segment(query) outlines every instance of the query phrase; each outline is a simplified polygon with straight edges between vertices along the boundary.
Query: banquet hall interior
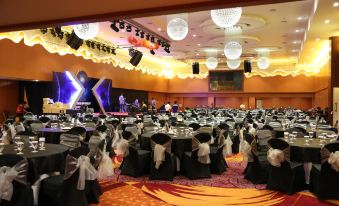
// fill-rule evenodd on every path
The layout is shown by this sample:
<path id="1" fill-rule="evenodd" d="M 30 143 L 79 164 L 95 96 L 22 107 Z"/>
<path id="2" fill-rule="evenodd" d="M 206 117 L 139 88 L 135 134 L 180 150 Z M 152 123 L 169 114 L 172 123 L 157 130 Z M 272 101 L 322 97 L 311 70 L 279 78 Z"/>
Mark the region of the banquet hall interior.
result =
<path id="1" fill-rule="evenodd" d="M 94 2 L 77 0 L 41 1 L 25 1 L 13 0 L 0 2 L 0 206 L 47 206 L 176 205 L 180 206 L 197 205 L 283 205 L 339 205 L 339 110 L 339 0 L 170 0 L 147 1 L 123 0 Z"/>

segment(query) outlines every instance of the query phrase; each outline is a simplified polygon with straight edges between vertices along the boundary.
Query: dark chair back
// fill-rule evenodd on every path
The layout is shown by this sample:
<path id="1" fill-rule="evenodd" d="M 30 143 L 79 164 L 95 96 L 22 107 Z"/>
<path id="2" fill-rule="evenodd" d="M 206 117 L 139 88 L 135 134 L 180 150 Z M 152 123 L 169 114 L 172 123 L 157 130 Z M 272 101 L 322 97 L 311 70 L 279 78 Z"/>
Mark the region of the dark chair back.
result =
<path id="1" fill-rule="evenodd" d="M 151 136 L 151 140 L 158 144 L 162 145 L 166 143 L 171 140 L 171 137 L 166 134 L 161 133 L 157 133 Z"/>
<path id="2" fill-rule="evenodd" d="M 50 120 L 50 118 L 43 116 L 39 118 L 40 121 L 44 123 L 48 123 Z"/>
<path id="3" fill-rule="evenodd" d="M 80 127 L 79 126 L 71 128 L 69 132 L 72 134 L 80 135 L 84 135 L 82 134 L 86 133 L 86 129 L 84 127 Z"/>
<path id="4" fill-rule="evenodd" d="M 268 145 L 274 149 L 284 150 L 285 149 L 290 146 L 289 145 L 286 141 L 285 141 L 279 138 L 273 138 L 269 140 L 268 141 Z"/>
<path id="5" fill-rule="evenodd" d="M 102 132 L 106 132 L 107 128 L 107 126 L 105 125 L 99 125 L 101 126 L 97 126 L 96 129 L 98 131 L 104 133 Z"/>
<path id="6" fill-rule="evenodd" d="M 262 129 L 271 130 L 271 131 L 274 130 L 273 127 L 272 127 L 269 125 L 264 125 Z"/>
<path id="7" fill-rule="evenodd" d="M 198 139 L 199 142 L 202 143 L 209 142 L 211 139 L 211 134 L 205 133 L 199 133 L 195 135 L 195 138 Z"/>
<path id="8" fill-rule="evenodd" d="M 201 126 L 197 123 L 193 123 L 189 124 L 189 127 L 193 128 L 194 131 L 198 130 Z"/>

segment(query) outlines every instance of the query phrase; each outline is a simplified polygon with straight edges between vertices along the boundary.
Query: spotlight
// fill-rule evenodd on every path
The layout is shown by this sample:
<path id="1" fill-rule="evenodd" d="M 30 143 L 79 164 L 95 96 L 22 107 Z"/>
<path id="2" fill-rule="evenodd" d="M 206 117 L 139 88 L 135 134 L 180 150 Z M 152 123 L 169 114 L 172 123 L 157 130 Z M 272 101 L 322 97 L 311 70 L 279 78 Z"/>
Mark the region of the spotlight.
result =
<path id="1" fill-rule="evenodd" d="M 101 46 L 102 45 L 98 44 L 96 46 L 99 51 L 101 50 Z"/>
<path id="2" fill-rule="evenodd" d="M 151 36 L 150 40 L 153 44 L 155 41 L 155 37 L 153 36 Z"/>
<path id="3" fill-rule="evenodd" d="M 134 35 L 139 36 L 140 34 L 139 35 L 140 31 L 139 29 L 138 29 L 134 30 L 136 31 L 136 34 Z"/>
<path id="4" fill-rule="evenodd" d="M 83 43 L 83 39 L 81 39 L 75 34 L 74 29 L 71 34 L 68 34 L 66 35 L 67 39 L 66 43 L 72 48 L 76 50 L 80 49 L 79 48 Z"/>
<path id="5" fill-rule="evenodd" d="M 144 36 L 145 32 L 141 31 L 140 34 L 140 38 L 144 38 Z"/>
<path id="6" fill-rule="evenodd" d="M 150 34 L 148 32 L 146 35 L 146 40 L 148 40 L 149 42 L 150 38 Z"/>
<path id="7" fill-rule="evenodd" d="M 87 47 L 91 47 L 91 41 L 85 41 L 85 42 L 87 46 Z"/>
<path id="8" fill-rule="evenodd" d="M 54 29 L 50 29 L 50 31 L 53 37 L 56 37 L 56 33 Z"/>
<path id="9" fill-rule="evenodd" d="M 132 30 L 132 29 L 131 25 L 127 25 L 126 27 L 126 31 L 129 32 L 133 31 Z"/>
<path id="10" fill-rule="evenodd" d="M 61 26 L 58 26 L 54 28 L 55 32 L 60 39 L 63 39 L 64 33 L 61 29 Z"/>
<path id="11" fill-rule="evenodd" d="M 113 21 L 113 22 L 110 27 L 112 27 L 110 28 L 116 32 L 119 32 L 119 29 L 116 25 L 117 21 Z"/>
<path id="12" fill-rule="evenodd" d="M 125 24 L 122 20 L 119 24 L 119 28 L 122 29 L 126 28 L 125 27 Z"/>
<path id="13" fill-rule="evenodd" d="M 159 44 L 160 46 L 162 42 L 159 38 L 157 41 L 158 46 Z"/>
<path id="14" fill-rule="evenodd" d="M 150 52 L 152 55 L 156 55 L 155 54 L 154 50 L 150 50 Z"/>
<path id="15" fill-rule="evenodd" d="M 91 42 L 91 45 L 90 45 L 93 50 L 95 47 L 95 43 L 93 42 Z"/>
<path id="16" fill-rule="evenodd" d="M 165 52 L 170 53 L 170 48 L 169 50 L 170 45 L 166 45 L 164 49 L 164 51 L 167 51 Z"/>
<path id="17" fill-rule="evenodd" d="M 129 48 L 129 55 L 132 57 L 134 54 L 136 50 L 132 49 L 134 48 Z"/>
<path id="18" fill-rule="evenodd" d="M 116 55 L 116 49 L 114 48 L 112 48 L 111 51 L 112 54 Z"/>
<path id="19" fill-rule="evenodd" d="M 131 57 L 130 62 L 133 66 L 137 66 L 141 60 L 141 59 L 143 55 L 143 53 L 137 50 L 131 49 L 134 50 L 132 58 Z"/>
<path id="20" fill-rule="evenodd" d="M 167 43 L 163 41 L 162 43 L 161 41 L 161 46 L 164 47 L 165 47 Z"/>
<path id="21" fill-rule="evenodd" d="M 40 29 L 40 30 L 42 34 L 46 34 L 48 31 L 48 29 L 44 28 L 42 29 Z"/>
<path id="22" fill-rule="evenodd" d="M 103 45 L 102 47 L 102 51 L 105 52 L 106 52 L 106 46 Z"/>

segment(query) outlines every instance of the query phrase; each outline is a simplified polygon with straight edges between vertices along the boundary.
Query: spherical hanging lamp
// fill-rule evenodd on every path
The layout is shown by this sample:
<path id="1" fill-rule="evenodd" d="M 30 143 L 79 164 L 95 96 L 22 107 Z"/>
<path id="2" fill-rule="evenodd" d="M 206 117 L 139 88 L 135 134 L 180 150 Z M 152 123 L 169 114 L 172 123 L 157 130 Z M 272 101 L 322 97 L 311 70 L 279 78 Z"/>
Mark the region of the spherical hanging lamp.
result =
<path id="1" fill-rule="evenodd" d="M 241 64 L 241 61 L 239 57 L 238 59 L 230 60 L 232 59 L 227 59 L 227 66 L 231 69 L 235 69 L 239 68 L 240 64 Z"/>
<path id="2" fill-rule="evenodd" d="M 225 27 L 229 27 L 234 25 L 240 20 L 242 12 L 242 8 L 241 7 L 237 7 L 235 8 L 223 9 L 211 10 L 211 17 L 213 21 L 217 26 L 225 28 Z"/>
<path id="3" fill-rule="evenodd" d="M 209 57 L 206 61 L 206 65 L 208 69 L 216 69 L 218 65 L 218 60 L 214 57 Z"/>
<path id="4" fill-rule="evenodd" d="M 270 63 L 269 58 L 265 57 L 260 57 L 257 62 L 257 66 L 261 69 L 265 70 L 266 69 L 270 66 Z"/>
<path id="5" fill-rule="evenodd" d="M 180 18 L 174 18 L 169 21 L 167 25 L 167 33 L 170 38 L 177 41 L 183 40 L 187 35 L 188 33 L 188 23 L 184 20 Z"/>
<path id="6" fill-rule="evenodd" d="M 92 39 L 98 34 L 99 30 L 99 23 L 85 23 L 87 24 L 83 24 L 73 25 L 73 29 L 76 35 L 80 38 L 84 40 Z"/>
<path id="7" fill-rule="evenodd" d="M 231 59 L 232 60 L 237 59 L 241 56 L 242 52 L 242 48 L 241 44 L 237 43 L 239 42 L 233 41 L 231 41 L 227 43 L 224 48 L 224 53 L 227 58 L 227 59 Z"/>

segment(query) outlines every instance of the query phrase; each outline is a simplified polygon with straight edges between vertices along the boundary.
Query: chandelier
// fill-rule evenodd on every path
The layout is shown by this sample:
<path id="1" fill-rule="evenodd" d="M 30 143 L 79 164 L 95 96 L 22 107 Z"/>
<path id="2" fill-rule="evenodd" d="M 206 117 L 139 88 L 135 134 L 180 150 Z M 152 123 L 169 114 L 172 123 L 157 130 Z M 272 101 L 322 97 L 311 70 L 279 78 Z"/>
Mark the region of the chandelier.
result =
<path id="1" fill-rule="evenodd" d="M 211 10 L 211 17 L 213 21 L 217 26 L 222 27 L 229 27 L 234 25 L 240 20 L 242 12 L 242 8 L 241 7 L 237 7 L 235 8 L 223 9 Z"/>
<path id="2" fill-rule="evenodd" d="M 180 18 L 174 18 L 169 21 L 167 25 L 167 33 L 170 38 L 177 41 L 182 40 L 187 36 L 188 32 L 188 23 L 184 20 Z"/>
<path id="3" fill-rule="evenodd" d="M 227 58 L 233 60 L 237 59 L 241 56 L 242 52 L 242 48 L 241 44 L 237 43 L 239 42 L 233 41 L 231 41 L 227 43 L 224 48 L 224 53 Z"/>
<path id="4" fill-rule="evenodd" d="M 227 59 L 227 66 L 231 69 L 236 69 L 240 66 L 241 62 L 240 58 L 232 60 L 231 59 Z"/>
<path id="5" fill-rule="evenodd" d="M 215 69 L 218 65 L 218 60 L 214 57 L 209 57 L 206 61 L 206 65 L 208 69 Z"/>
<path id="6" fill-rule="evenodd" d="M 269 58 L 265 57 L 260 57 L 257 62 L 257 66 L 261 69 L 265 70 L 266 69 L 270 66 L 270 63 Z"/>
<path id="7" fill-rule="evenodd" d="M 83 24 L 73 25 L 73 29 L 76 35 L 80 38 L 84 40 L 92 39 L 98 34 L 99 30 L 99 23 L 85 23 L 87 24 Z"/>

